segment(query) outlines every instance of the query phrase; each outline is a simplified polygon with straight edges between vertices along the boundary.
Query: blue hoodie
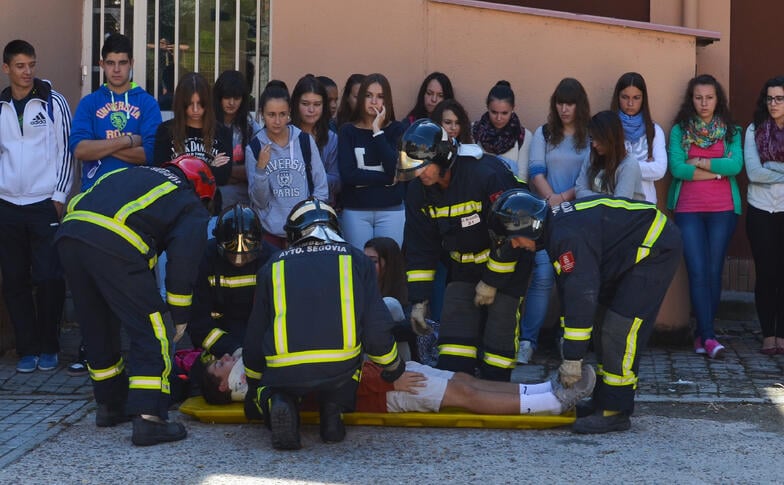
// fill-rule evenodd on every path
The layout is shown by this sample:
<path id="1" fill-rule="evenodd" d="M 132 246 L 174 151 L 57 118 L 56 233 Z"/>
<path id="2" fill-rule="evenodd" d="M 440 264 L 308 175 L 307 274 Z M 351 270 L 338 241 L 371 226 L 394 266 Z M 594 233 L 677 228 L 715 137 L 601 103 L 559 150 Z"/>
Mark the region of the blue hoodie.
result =
<path id="1" fill-rule="evenodd" d="M 79 103 L 73 119 L 69 147 L 71 153 L 82 140 L 104 140 L 132 134 L 137 134 L 141 136 L 148 166 L 153 164 L 153 151 L 156 130 L 161 121 L 161 114 L 157 101 L 133 81 L 129 90 L 122 94 L 115 94 L 104 84 L 96 91 L 85 96 Z M 108 155 L 100 160 L 82 160 L 81 191 L 87 190 L 103 174 L 121 168 L 126 168 L 134 165 Z"/>

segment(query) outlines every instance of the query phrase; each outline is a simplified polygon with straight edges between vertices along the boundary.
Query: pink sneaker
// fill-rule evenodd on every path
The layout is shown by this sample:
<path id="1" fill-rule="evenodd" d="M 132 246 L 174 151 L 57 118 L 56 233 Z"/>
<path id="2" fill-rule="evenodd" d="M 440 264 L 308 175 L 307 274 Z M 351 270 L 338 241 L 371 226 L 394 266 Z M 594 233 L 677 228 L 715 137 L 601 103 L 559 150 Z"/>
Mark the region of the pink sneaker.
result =
<path id="1" fill-rule="evenodd" d="M 706 354 L 706 350 L 703 346 L 701 337 L 696 337 L 694 341 L 694 350 L 696 354 Z"/>
<path id="2" fill-rule="evenodd" d="M 710 358 L 715 359 L 723 357 L 725 347 L 718 342 L 717 340 L 713 339 L 706 339 L 704 343 L 704 349 Z"/>

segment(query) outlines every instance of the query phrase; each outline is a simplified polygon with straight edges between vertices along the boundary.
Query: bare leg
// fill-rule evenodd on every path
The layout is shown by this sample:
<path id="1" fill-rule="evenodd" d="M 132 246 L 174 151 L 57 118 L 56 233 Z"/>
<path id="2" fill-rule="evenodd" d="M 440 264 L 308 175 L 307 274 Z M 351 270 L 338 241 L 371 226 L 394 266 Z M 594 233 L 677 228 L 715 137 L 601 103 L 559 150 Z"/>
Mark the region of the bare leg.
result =
<path id="1" fill-rule="evenodd" d="M 451 380 L 451 381 L 464 383 L 478 390 L 499 393 L 504 393 L 521 394 L 521 386 L 525 386 L 525 384 L 518 383 L 491 381 L 479 379 L 465 373 L 455 373 Z M 541 392 L 545 392 L 549 390 L 549 385 L 540 391 L 529 392 L 525 392 L 525 394 L 533 394 Z M 538 382 L 535 386 L 539 384 Z"/>
<path id="2" fill-rule="evenodd" d="M 441 410 L 445 407 L 459 407 L 478 414 L 520 414 L 520 398 L 518 385 L 509 383 L 493 383 L 510 385 L 514 387 L 513 391 L 494 392 L 494 391 L 477 389 L 464 379 L 457 379 L 453 378 L 447 384 L 444 396 L 441 405 Z M 463 375 L 475 381 L 480 381 L 464 373 Z"/>

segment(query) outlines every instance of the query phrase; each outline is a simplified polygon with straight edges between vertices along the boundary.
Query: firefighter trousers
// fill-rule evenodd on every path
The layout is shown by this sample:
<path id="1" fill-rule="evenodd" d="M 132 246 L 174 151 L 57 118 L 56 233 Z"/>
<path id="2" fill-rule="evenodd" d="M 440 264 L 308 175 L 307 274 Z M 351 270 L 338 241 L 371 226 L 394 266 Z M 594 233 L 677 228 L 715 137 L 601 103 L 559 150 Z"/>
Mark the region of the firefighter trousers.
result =
<path id="1" fill-rule="evenodd" d="M 100 404 L 107 404 L 113 407 L 120 406 L 127 399 L 126 412 L 131 415 L 148 414 L 167 419 L 170 402 L 171 343 L 169 337 L 172 329 L 167 329 L 162 315 L 168 308 L 158 292 L 154 274 L 142 257 L 136 262 L 129 262 L 74 239 L 65 238 L 58 241 L 57 246 L 71 292 L 85 347 L 85 351 L 96 400 Z M 125 329 L 130 342 L 127 361 L 122 357 L 120 342 L 120 326 Z"/>
<path id="2" fill-rule="evenodd" d="M 446 289 L 438 342 L 439 354 L 437 368 L 475 375 L 475 368 L 479 369 L 480 376 L 484 379 L 499 381 L 509 381 L 516 359 L 520 299 L 498 292 L 492 305 L 481 307 L 474 306 L 475 283 L 456 281 L 448 284 Z"/>

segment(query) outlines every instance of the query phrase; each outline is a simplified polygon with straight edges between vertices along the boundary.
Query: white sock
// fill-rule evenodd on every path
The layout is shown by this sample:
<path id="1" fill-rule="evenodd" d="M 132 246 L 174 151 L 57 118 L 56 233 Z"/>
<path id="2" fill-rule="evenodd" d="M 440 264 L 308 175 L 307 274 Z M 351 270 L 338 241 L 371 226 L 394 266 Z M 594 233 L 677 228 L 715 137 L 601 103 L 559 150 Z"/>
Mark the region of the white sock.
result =
<path id="1" fill-rule="evenodd" d="M 548 413 L 555 414 L 560 414 L 561 404 L 552 392 L 545 392 L 540 394 L 528 395 L 520 395 L 520 414 Z"/>
<path id="2" fill-rule="evenodd" d="M 519 384 L 520 394 L 523 395 L 531 395 L 544 393 L 553 391 L 552 390 L 551 382 L 549 380 L 544 382 L 535 384 Z"/>

